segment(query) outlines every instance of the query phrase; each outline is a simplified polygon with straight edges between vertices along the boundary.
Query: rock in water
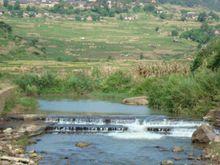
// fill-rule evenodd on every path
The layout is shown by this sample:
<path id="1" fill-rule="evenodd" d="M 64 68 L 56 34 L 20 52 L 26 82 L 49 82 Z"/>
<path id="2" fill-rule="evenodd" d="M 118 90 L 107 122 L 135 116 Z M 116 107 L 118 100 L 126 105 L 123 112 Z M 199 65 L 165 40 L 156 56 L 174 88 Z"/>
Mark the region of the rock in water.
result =
<path id="1" fill-rule="evenodd" d="M 75 145 L 76 147 L 83 148 L 89 147 L 91 144 L 86 142 L 77 142 Z"/>
<path id="2" fill-rule="evenodd" d="M 147 97 L 145 96 L 139 96 L 141 97 L 137 97 L 127 98 L 122 101 L 123 104 L 136 105 L 147 105 L 148 103 Z"/>
<path id="3" fill-rule="evenodd" d="M 185 150 L 183 148 L 178 146 L 174 146 L 172 151 L 175 152 L 183 152 Z"/>
<path id="4" fill-rule="evenodd" d="M 161 165 L 174 165 L 174 164 L 172 160 L 163 160 L 161 163 Z"/>
<path id="5" fill-rule="evenodd" d="M 197 130 L 193 133 L 192 138 L 192 142 L 195 143 L 208 143 L 212 141 L 214 141 L 214 140 L 216 137 L 216 135 L 212 127 L 206 124 L 201 125 L 198 129 L 197 127 Z"/>

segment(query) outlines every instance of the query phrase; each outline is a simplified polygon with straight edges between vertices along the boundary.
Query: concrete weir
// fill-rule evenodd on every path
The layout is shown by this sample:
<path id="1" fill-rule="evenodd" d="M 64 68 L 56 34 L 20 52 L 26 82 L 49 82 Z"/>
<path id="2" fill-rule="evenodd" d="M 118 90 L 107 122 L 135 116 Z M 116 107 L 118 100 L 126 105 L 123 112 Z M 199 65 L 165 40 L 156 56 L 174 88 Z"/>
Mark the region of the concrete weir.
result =
<path id="1" fill-rule="evenodd" d="M 115 131 L 118 132 L 123 132 L 127 130 L 128 128 L 121 125 L 94 125 L 76 124 L 52 124 L 47 126 L 46 132 L 66 133 L 106 133 Z"/>
<path id="2" fill-rule="evenodd" d="M 146 116 L 139 116 L 119 115 L 113 116 L 115 115 L 104 116 L 100 115 L 94 116 L 65 116 L 54 115 L 46 117 L 45 122 L 47 123 L 47 127 L 46 131 L 50 133 L 54 132 L 57 133 L 98 133 L 121 132 L 138 132 L 146 133 L 146 132 L 150 133 L 154 133 L 168 135 L 172 135 L 181 134 L 181 132 L 184 132 L 184 137 L 186 133 L 188 137 L 191 136 L 195 129 L 204 122 L 198 121 L 192 121 L 178 120 L 170 119 L 164 116 L 156 116 L 152 115 Z"/>

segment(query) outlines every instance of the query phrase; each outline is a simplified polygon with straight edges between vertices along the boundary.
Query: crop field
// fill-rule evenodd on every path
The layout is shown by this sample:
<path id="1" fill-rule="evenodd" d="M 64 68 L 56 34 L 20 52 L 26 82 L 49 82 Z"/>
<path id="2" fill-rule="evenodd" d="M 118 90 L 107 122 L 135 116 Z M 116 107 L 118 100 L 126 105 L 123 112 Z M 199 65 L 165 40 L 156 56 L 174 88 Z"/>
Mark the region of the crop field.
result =
<path id="1" fill-rule="evenodd" d="M 133 21 L 124 21 L 114 18 L 106 18 L 100 22 L 79 22 L 70 20 L 66 18 L 23 18 L 1 17 L 0 20 L 10 24 L 13 28 L 13 33 L 20 36 L 37 38 L 39 40 L 39 44 L 43 45 L 46 49 L 46 53 L 43 55 L 39 54 L 35 55 L 29 55 L 28 53 L 25 55 L 21 52 L 17 59 L 36 60 L 43 59 L 63 61 L 75 61 L 81 59 L 127 59 L 139 59 L 141 55 L 143 58 L 148 60 L 185 59 L 191 57 L 197 45 L 196 43 L 188 40 L 178 38 L 176 43 L 170 33 L 172 30 L 177 29 L 181 33 L 182 31 L 200 26 L 200 23 L 196 22 L 186 22 L 171 20 L 160 20 L 159 18 L 141 13 L 142 14 L 138 14 L 138 19 Z M 14 47 L 12 42 L 3 44 L 5 46 L 0 49 L 1 53 Z M 154 29 L 159 26 L 159 33 Z M 31 52 L 31 48 L 27 50 Z"/>

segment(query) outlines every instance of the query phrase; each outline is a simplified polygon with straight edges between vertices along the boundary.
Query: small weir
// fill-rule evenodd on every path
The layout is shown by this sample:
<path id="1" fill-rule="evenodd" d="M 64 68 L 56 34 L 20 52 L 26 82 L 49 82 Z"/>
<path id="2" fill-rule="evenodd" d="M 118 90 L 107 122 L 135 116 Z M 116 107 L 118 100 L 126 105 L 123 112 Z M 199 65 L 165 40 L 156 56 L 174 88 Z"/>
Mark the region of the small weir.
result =
<path id="1" fill-rule="evenodd" d="M 117 132 L 122 132 L 127 130 L 129 128 L 119 125 L 86 125 L 68 124 L 56 124 L 54 125 L 49 125 L 46 130 L 48 132 L 66 133 L 100 133 Z"/>
<path id="2" fill-rule="evenodd" d="M 60 116 L 54 115 L 56 116 L 48 116 L 45 121 L 48 125 L 46 129 L 48 133 L 113 133 L 111 132 L 120 133 L 124 132 L 129 133 L 150 133 L 174 136 L 186 137 L 190 137 L 195 130 L 199 126 L 205 122 L 199 121 L 190 121 L 178 120 L 170 119 L 164 116 L 156 116 L 152 115 L 146 116 L 131 116 L 127 115 L 109 116 Z"/>

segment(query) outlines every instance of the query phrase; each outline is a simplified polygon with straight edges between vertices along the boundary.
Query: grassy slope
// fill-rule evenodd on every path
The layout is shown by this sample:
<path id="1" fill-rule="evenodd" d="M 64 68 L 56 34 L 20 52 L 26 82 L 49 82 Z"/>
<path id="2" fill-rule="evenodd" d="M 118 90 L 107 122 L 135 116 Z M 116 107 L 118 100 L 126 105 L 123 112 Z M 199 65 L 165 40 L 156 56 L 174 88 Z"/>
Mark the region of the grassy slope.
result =
<path id="1" fill-rule="evenodd" d="M 170 35 L 171 30 L 176 28 L 181 31 L 187 28 L 197 27 L 201 25 L 196 22 L 189 22 L 185 23 L 180 21 L 169 20 L 163 21 L 158 18 L 152 16 L 148 16 L 144 14 L 140 14 L 139 19 L 132 22 L 122 21 L 112 18 L 107 18 L 102 22 L 93 23 L 91 22 L 77 22 L 61 19 L 63 20 L 57 20 L 41 18 L 0 18 L 14 27 L 14 33 L 21 36 L 32 37 L 37 37 L 42 45 L 46 45 L 47 49 L 46 55 L 21 55 L 17 58 L 24 59 L 43 59 L 47 58 L 52 59 L 69 60 L 73 60 L 76 58 L 102 58 L 106 59 L 110 56 L 117 58 L 133 58 L 137 59 L 142 54 L 148 59 L 184 58 L 184 56 L 188 57 L 195 48 L 197 44 L 180 38 L 180 43 L 174 43 L 173 39 Z M 154 28 L 158 26 L 161 30 L 160 34 L 156 32 Z"/>

